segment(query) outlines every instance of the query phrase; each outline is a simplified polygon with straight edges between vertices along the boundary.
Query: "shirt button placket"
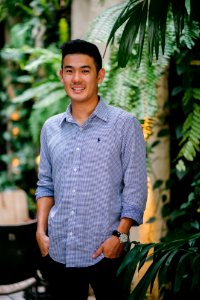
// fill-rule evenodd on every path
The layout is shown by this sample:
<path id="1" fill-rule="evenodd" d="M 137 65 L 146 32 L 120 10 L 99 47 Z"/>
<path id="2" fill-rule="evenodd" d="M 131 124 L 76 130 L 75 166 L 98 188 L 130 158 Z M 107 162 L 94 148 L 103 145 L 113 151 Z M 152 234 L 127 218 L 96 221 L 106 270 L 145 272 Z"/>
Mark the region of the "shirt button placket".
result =
<path id="1" fill-rule="evenodd" d="M 73 187 L 72 188 L 72 196 L 73 198 L 77 198 L 78 197 L 77 190 L 78 181 L 79 173 L 81 162 L 81 146 L 83 129 L 84 128 L 80 127 L 80 131 L 78 132 L 76 140 L 76 144 L 74 148 L 75 150 L 73 154 L 72 176 Z M 79 222 L 76 219 L 76 206 L 77 201 L 72 201 L 68 224 L 69 228 L 68 239 L 69 241 L 73 239 L 75 236 L 75 227 L 77 222 Z"/>

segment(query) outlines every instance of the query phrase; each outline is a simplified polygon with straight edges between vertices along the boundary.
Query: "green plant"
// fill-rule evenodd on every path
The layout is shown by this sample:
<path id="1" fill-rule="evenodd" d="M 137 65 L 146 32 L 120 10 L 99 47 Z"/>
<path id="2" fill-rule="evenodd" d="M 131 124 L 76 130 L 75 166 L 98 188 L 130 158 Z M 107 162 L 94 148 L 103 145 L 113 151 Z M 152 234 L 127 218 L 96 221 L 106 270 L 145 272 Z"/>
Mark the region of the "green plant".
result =
<path id="1" fill-rule="evenodd" d="M 179 45 L 181 35 L 184 28 L 187 27 L 189 32 L 193 21 L 198 22 L 200 21 L 200 17 L 197 2 L 192 0 L 188 1 L 182 0 L 177 1 L 167 0 L 163 1 L 151 0 L 129 0 L 125 6 L 121 11 L 113 26 L 107 41 L 107 46 L 114 41 L 115 34 L 120 27 L 124 24 L 124 27 L 120 38 L 118 56 L 118 62 L 120 67 L 125 67 L 137 42 L 137 38 L 139 38 L 137 55 L 138 59 L 138 66 L 141 61 L 146 32 L 147 32 L 148 46 L 148 55 L 150 64 L 152 63 L 154 52 L 155 50 L 156 60 L 159 56 L 159 49 L 161 45 L 163 55 L 165 51 L 165 43 L 167 27 L 167 19 L 168 13 L 172 11 L 174 23 L 174 30 L 175 32 L 177 45 Z"/>
<path id="2" fill-rule="evenodd" d="M 166 32 L 162 31 L 162 43 L 166 55 L 158 55 L 158 48 L 160 36 L 155 36 L 159 26 L 157 20 L 148 23 L 151 28 L 144 33 L 144 27 L 146 28 L 145 17 L 140 24 L 144 40 L 135 36 L 139 31 L 138 25 L 140 21 L 135 13 L 143 3 L 147 6 L 147 1 L 128 1 L 127 4 L 122 4 L 108 9 L 96 19 L 97 27 L 93 21 L 91 32 L 87 36 L 91 41 L 102 42 L 115 36 L 115 42 L 110 49 L 110 60 L 108 65 L 107 76 L 101 90 L 106 99 L 111 99 L 112 104 L 121 106 L 135 114 L 140 120 L 147 116 L 153 119 L 157 111 L 155 88 L 158 79 L 169 62 L 169 101 L 166 108 L 169 112 L 164 122 L 169 125 L 170 130 L 159 132 L 158 138 L 170 134 L 171 144 L 171 171 L 170 178 L 166 183 L 159 179 L 155 183 L 153 188 L 171 189 L 171 199 L 169 203 L 163 193 L 163 206 L 162 215 L 167 220 L 168 232 L 162 243 L 154 244 L 138 245 L 128 253 L 121 270 L 124 272 L 125 284 L 130 284 L 137 267 L 141 268 L 145 261 L 153 260 L 152 264 L 131 294 L 130 299 L 145 299 L 147 290 L 158 274 L 161 299 L 187 299 L 200 290 L 197 284 L 199 277 L 199 267 L 195 272 L 195 263 L 199 261 L 199 235 L 195 235 L 200 229 L 199 216 L 199 131 L 199 81 L 194 79 L 199 77 L 198 69 L 191 61 L 199 61 L 199 27 L 196 23 L 188 22 L 188 16 L 182 11 L 185 1 L 175 7 L 180 19 L 184 20 L 184 29 L 180 25 L 178 37 L 179 45 L 174 43 L 177 37 L 172 20 L 173 12 L 169 9 L 167 13 L 166 25 Z M 147 154 L 155 150 L 155 146 L 159 143 L 159 139 L 147 147 Z M 158 67 L 153 54 L 156 46 Z M 150 50 L 150 64 L 153 60 L 153 67 L 149 67 L 149 48 Z M 181 269 L 174 279 L 176 267 Z M 154 250 L 154 254 L 147 257 L 149 250 Z M 117 20 L 112 30 L 112 23 L 115 16 Z M 123 71 L 117 66 L 127 66 Z M 150 5 L 155 5 L 155 1 L 149 1 Z M 150 162 L 147 166 L 151 173 Z M 101 26 L 105 30 L 99 32 Z M 192 277 L 193 285 L 189 284 Z M 154 11 L 150 10 L 148 17 Z M 155 221 L 153 217 L 148 222 Z M 165 23 L 165 18 L 160 21 Z M 111 31 L 110 38 L 107 34 Z M 134 26 L 130 27 L 133 21 Z M 140 64 L 140 68 L 135 67 Z"/>
<path id="3" fill-rule="evenodd" d="M 51 99 L 47 97 L 48 90 L 51 93 L 53 86 L 55 98 L 60 95 L 58 90 L 61 85 L 58 78 L 57 71 L 59 67 L 59 55 L 56 50 L 60 44 L 68 39 L 70 34 L 69 25 L 70 1 L 49 1 L 31 0 L 7 1 L 1 0 L 0 13 L 1 27 L 4 31 L 5 41 L 2 37 L 3 47 L 1 50 L 1 63 L 0 74 L 3 79 L 0 84 L 1 89 L 0 98 L 0 125 L 3 133 L 0 142 L 0 166 L 1 170 L 0 179 L 0 191 L 9 188 L 22 188 L 27 192 L 29 199 L 29 209 L 34 211 L 34 195 L 37 177 L 37 169 L 39 146 L 39 133 L 44 122 L 48 117 L 55 113 L 65 110 L 66 106 L 66 101 L 62 102 L 59 97 L 57 104 L 51 102 L 49 106 L 45 106 L 45 97 L 47 102 Z M 15 103 L 13 99 L 23 94 L 25 98 Z M 39 107 L 37 113 L 35 113 L 35 106 Z M 40 96 L 39 102 L 37 96 Z"/>
<path id="4" fill-rule="evenodd" d="M 11 59 L 18 63 L 21 66 L 22 70 L 27 72 L 27 78 L 31 79 L 31 86 L 25 90 L 13 99 L 13 103 L 16 105 L 22 105 L 28 102 L 32 101 L 33 103 L 29 121 L 31 134 L 36 145 L 39 145 L 39 139 L 41 127 L 47 118 L 53 115 L 65 111 L 68 99 L 59 78 L 58 73 L 60 66 L 60 55 L 57 50 L 51 47 L 48 49 L 25 47 L 18 49 L 5 49 L 2 53 L 2 57 L 5 59 Z M 23 80 L 24 75 L 18 77 L 18 81 Z M 41 75 L 37 75 L 41 73 Z"/>
<path id="5" fill-rule="evenodd" d="M 118 271 L 118 273 L 123 271 L 124 277 L 124 285 L 128 287 L 131 285 L 132 278 L 137 269 L 139 272 L 146 262 L 150 262 L 150 265 L 142 278 L 132 292 L 127 300 L 141 300 L 146 299 L 146 294 L 148 290 L 152 291 L 153 285 L 156 278 L 158 276 L 159 284 L 159 299 L 173 300 L 178 299 L 185 300 L 191 298 L 196 300 L 200 290 L 200 256 L 199 252 L 200 248 L 200 233 L 182 237 L 174 240 L 157 243 L 141 244 L 133 241 L 134 246 L 128 253 Z"/>

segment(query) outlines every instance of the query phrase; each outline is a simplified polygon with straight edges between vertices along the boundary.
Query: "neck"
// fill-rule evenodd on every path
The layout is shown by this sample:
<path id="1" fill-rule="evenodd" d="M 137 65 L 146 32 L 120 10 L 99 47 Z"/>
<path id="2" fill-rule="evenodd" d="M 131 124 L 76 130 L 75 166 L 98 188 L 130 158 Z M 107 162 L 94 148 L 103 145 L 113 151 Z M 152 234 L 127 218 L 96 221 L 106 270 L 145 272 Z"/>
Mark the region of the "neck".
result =
<path id="1" fill-rule="evenodd" d="M 82 125 L 88 118 L 93 112 L 95 109 L 98 103 L 98 95 L 95 100 L 93 98 L 93 100 L 86 103 L 84 102 L 75 102 L 71 101 L 72 115 L 73 117 L 79 125 Z"/>

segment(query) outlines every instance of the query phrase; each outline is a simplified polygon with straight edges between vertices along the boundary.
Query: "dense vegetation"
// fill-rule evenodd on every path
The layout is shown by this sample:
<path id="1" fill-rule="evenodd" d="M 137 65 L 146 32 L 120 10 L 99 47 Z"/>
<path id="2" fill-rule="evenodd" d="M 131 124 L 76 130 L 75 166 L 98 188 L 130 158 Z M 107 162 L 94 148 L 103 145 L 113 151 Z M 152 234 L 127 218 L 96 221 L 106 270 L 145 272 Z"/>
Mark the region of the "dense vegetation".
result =
<path id="1" fill-rule="evenodd" d="M 200 247 L 199 243 L 200 215 L 200 110 L 199 106 L 200 96 L 200 56 L 199 25 L 191 18 L 198 19 L 195 0 L 187 1 L 179 0 L 173 10 L 169 9 L 171 1 L 162 1 L 166 4 L 162 8 L 167 9 L 164 19 L 156 19 L 160 6 L 155 8 L 156 0 L 151 0 L 151 27 L 146 29 L 147 15 L 147 1 L 128 1 L 130 11 L 124 3 L 109 9 L 95 21 L 87 38 L 92 40 L 97 39 L 106 42 L 113 24 L 118 28 L 115 34 L 115 42 L 110 49 L 110 59 L 107 66 L 107 76 L 99 92 L 114 105 L 122 107 L 134 113 L 142 123 L 155 116 L 157 111 L 156 92 L 156 84 L 167 66 L 169 73 L 169 99 L 166 105 L 168 113 L 162 121 L 168 125 L 169 129 L 159 133 L 158 140 L 147 148 L 147 152 L 156 151 L 160 136 L 169 135 L 171 146 L 171 160 L 170 179 L 166 182 L 158 179 L 154 186 L 155 190 L 161 186 L 171 191 L 170 203 L 163 196 L 163 218 L 167 219 L 168 232 L 165 238 L 159 244 L 136 244 L 121 267 L 126 269 L 125 284 L 129 283 L 138 264 L 141 268 L 145 261 L 152 259 L 153 263 L 144 278 L 133 292 L 129 299 L 145 299 L 146 291 L 158 273 L 161 299 L 195 299 L 199 296 L 200 268 Z M 1 41 L 1 72 L 0 117 L 1 136 L 0 143 L 0 190 L 19 187 L 25 190 L 32 204 L 31 208 L 34 215 L 34 197 L 39 149 L 39 133 L 44 120 L 54 114 L 66 109 L 67 99 L 57 76 L 60 62 L 59 45 L 70 37 L 70 1 L 20 0 L 22 1 L 0 1 L 0 24 L 4 37 Z M 156 36 L 156 26 L 160 26 L 162 46 L 166 55 L 158 55 L 160 36 Z M 138 24 L 134 29 L 134 35 L 132 38 L 131 23 L 136 20 Z M 141 6 L 143 13 L 137 19 L 136 14 Z M 139 39 L 136 34 L 140 28 L 143 38 Z M 130 17 L 127 27 L 119 26 L 125 22 Z M 178 23 L 174 28 L 173 15 Z M 118 68 L 119 62 L 126 69 Z M 188 12 L 190 3 L 193 3 L 192 9 Z M 153 254 L 149 255 L 150 248 L 154 250 Z M 161 20 L 165 22 L 164 26 L 160 25 Z M 140 69 L 135 68 L 140 62 Z M 122 11 L 121 19 L 117 19 Z M 158 62 L 154 57 L 155 52 Z M 174 43 L 178 38 L 178 44 Z M 117 24 L 116 19 L 121 21 Z"/>
<path id="2" fill-rule="evenodd" d="M 66 101 L 55 104 L 49 105 L 48 110 L 44 107 L 36 112 L 34 108 L 36 100 L 37 94 L 44 98 L 44 93 L 41 92 L 40 85 L 44 84 L 46 97 L 55 88 L 55 84 L 59 86 L 57 72 L 59 68 L 59 46 L 69 38 L 70 34 L 70 1 L 42 1 L 38 0 L 32 1 L 28 0 L 14 1 L 1 1 L 0 6 L 0 23 L 2 35 L 1 36 L 1 64 L 0 73 L 3 80 L 0 84 L 1 86 L 0 101 L 0 125 L 1 129 L 0 150 L 0 166 L 1 170 L 0 181 L 0 190 L 19 187 L 25 190 L 29 199 L 30 211 L 34 212 L 34 195 L 37 177 L 37 169 L 39 149 L 39 133 L 42 125 L 45 119 L 54 114 L 64 110 L 66 106 Z M 18 96 L 31 88 L 33 92 L 27 93 L 25 101 L 13 101 Z M 31 63 L 25 69 L 27 62 Z M 47 64 L 42 64 L 44 60 Z M 36 63 L 34 59 L 38 59 Z"/>

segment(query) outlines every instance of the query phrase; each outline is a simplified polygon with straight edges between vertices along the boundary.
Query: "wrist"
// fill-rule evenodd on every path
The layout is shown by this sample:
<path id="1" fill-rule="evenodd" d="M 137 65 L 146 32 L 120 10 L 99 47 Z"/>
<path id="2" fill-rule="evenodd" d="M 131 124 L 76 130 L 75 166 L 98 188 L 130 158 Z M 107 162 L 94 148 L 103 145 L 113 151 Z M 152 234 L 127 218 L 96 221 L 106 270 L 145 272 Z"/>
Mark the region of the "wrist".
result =
<path id="1" fill-rule="evenodd" d="M 112 233 L 112 235 L 118 238 L 120 243 L 122 244 L 127 243 L 129 238 L 127 233 L 121 232 L 117 230 L 114 230 Z"/>
<path id="2" fill-rule="evenodd" d="M 36 232 L 36 236 L 43 236 L 47 235 L 46 232 L 47 231 L 41 230 L 37 230 Z"/>
<path id="3" fill-rule="evenodd" d="M 133 220 L 129 218 L 125 218 L 125 217 L 121 219 L 117 229 L 119 232 L 128 234 L 132 225 L 133 225 Z"/>

